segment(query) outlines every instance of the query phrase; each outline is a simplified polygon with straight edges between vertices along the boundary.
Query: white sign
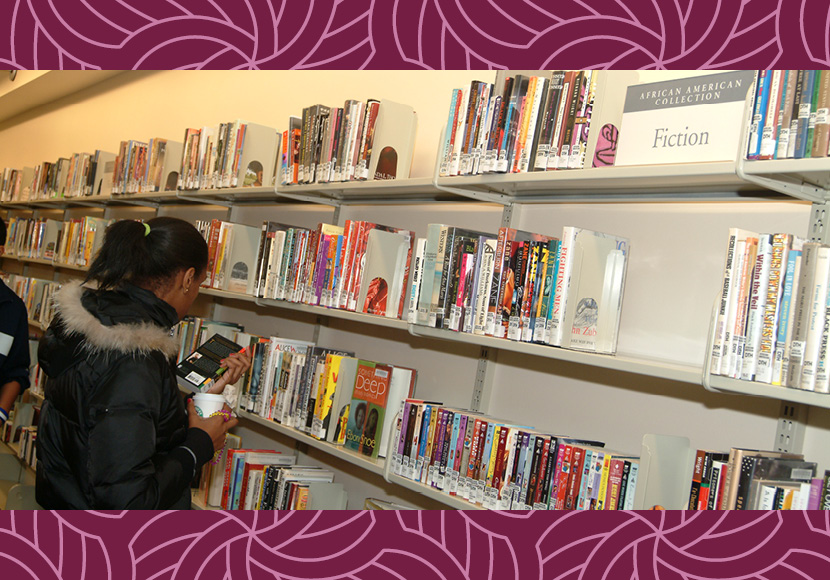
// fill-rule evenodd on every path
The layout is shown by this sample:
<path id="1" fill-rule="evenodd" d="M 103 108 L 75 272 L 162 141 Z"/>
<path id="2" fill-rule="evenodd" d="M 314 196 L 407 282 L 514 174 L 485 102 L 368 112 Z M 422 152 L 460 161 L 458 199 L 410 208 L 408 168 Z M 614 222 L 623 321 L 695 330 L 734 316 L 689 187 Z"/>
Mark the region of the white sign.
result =
<path id="1" fill-rule="evenodd" d="M 679 79 L 662 82 L 628 86 L 621 126 L 615 166 L 701 162 L 732 161 L 737 157 L 746 96 L 753 84 L 755 71 L 739 71 Z"/>

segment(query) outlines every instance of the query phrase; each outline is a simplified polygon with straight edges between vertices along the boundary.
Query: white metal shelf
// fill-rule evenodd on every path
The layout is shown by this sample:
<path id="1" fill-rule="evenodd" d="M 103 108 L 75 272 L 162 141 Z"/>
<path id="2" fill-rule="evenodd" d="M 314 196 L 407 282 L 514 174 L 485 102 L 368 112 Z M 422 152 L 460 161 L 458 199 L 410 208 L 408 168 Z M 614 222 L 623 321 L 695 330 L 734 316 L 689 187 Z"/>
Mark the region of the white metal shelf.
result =
<path id="1" fill-rule="evenodd" d="M 211 288 L 199 288 L 199 294 L 202 295 L 211 296 L 219 298 L 248 302 L 252 303 L 256 301 L 256 297 L 246 294 L 241 294 L 241 293 L 225 291 Z"/>
<path id="2" fill-rule="evenodd" d="M 822 158 L 790 159 L 768 160 L 749 160 L 744 162 L 744 170 L 747 175 L 793 180 L 799 180 L 826 190 L 830 189 L 830 157 Z"/>
<path id="3" fill-rule="evenodd" d="M 255 302 L 261 306 L 267 306 L 309 313 L 332 318 L 336 318 L 355 322 L 405 330 L 408 328 L 408 323 L 403 320 L 375 315 L 353 312 L 344 310 L 291 302 L 281 300 L 263 299 L 259 299 Z"/>
<path id="4" fill-rule="evenodd" d="M 239 417 L 259 424 L 309 446 L 323 451 L 328 454 L 348 462 L 372 473 L 383 476 L 385 460 L 380 458 L 374 459 L 353 453 L 342 446 L 319 440 L 291 427 L 287 427 L 281 424 L 246 411 L 238 411 Z"/>
<path id="5" fill-rule="evenodd" d="M 457 342 L 563 361 L 649 376 L 698 385 L 702 385 L 702 367 L 623 354 L 609 355 L 578 351 L 545 345 L 522 342 L 499 338 L 457 332 L 418 325 L 409 325 L 410 333 L 416 336 Z"/>
<path id="6" fill-rule="evenodd" d="M 414 481 L 404 477 L 389 473 L 389 482 L 421 494 L 429 498 L 444 504 L 454 509 L 465 510 L 485 510 L 481 505 L 474 504 L 458 496 L 452 496 L 442 491 L 422 483 Z"/>
<path id="7" fill-rule="evenodd" d="M 444 198 L 454 198 L 455 196 L 442 191 L 434 185 L 432 178 L 406 178 L 408 179 L 355 181 L 317 184 L 303 184 L 280 186 L 276 187 L 277 195 L 312 200 L 317 199 L 319 203 L 326 203 L 334 205 L 367 203 L 378 204 L 400 204 L 433 201 Z"/>
<path id="8" fill-rule="evenodd" d="M 471 197 L 481 198 L 476 194 L 483 192 L 502 197 L 502 203 L 548 203 L 562 201 L 578 201 L 582 203 L 607 200 L 638 202 L 673 201 L 706 199 L 711 201 L 736 199 L 759 191 L 759 187 L 740 178 L 734 162 L 700 163 L 607 167 L 523 173 L 491 174 L 437 178 L 436 185 L 462 195 L 465 189 Z M 500 201 L 495 196 L 492 201 Z"/>
<path id="9" fill-rule="evenodd" d="M 757 382 L 740 380 L 716 375 L 711 375 L 708 379 L 707 389 L 712 391 L 744 395 L 771 398 L 789 402 L 830 409 L 830 394 L 820 393 Z"/>

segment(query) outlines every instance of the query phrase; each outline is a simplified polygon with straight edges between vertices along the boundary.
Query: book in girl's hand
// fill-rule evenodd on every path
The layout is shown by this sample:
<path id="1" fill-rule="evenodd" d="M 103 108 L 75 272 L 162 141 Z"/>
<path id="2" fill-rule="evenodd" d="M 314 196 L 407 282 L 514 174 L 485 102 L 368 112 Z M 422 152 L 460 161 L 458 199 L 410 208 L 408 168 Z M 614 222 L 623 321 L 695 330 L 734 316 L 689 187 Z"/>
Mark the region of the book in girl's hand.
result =
<path id="1" fill-rule="evenodd" d="M 207 392 L 211 385 L 222 376 L 227 369 L 220 363 L 231 354 L 245 351 L 244 347 L 218 334 L 214 335 L 178 364 L 176 368 L 177 381 L 180 387 L 195 393 Z"/>

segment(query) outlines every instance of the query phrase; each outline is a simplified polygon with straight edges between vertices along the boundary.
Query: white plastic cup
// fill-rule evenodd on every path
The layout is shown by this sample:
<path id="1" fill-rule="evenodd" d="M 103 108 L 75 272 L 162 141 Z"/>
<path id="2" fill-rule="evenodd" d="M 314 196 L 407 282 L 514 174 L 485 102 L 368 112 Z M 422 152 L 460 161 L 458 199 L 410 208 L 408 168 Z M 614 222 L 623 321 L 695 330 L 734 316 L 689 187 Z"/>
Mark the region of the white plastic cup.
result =
<path id="1" fill-rule="evenodd" d="M 197 414 L 201 417 L 206 418 L 223 409 L 225 404 L 225 397 L 221 394 L 197 393 L 194 397 L 194 402 Z"/>

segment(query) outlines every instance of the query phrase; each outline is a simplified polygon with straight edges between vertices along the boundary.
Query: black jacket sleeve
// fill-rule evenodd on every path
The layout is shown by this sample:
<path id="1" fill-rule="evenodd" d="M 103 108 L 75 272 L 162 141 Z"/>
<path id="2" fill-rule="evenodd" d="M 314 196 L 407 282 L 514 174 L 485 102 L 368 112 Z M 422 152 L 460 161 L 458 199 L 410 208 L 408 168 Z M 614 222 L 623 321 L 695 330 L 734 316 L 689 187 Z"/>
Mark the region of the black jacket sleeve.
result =
<path id="1" fill-rule="evenodd" d="M 0 386 L 13 381 L 19 381 L 23 390 L 29 386 L 29 377 L 30 359 L 28 339 L 28 322 L 25 306 L 21 301 L 14 299 L 0 300 Z"/>
<path id="2" fill-rule="evenodd" d="M 165 382 L 169 370 L 151 356 L 125 356 L 102 380 L 92 400 L 88 419 L 89 439 L 88 477 L 92 487 L 93 503 L 97 509 L 157 509 L 174 504 L 183 494 L 191 482 L 196 470 L 206 463 L 213 454 L 213 445 L 208 433 L 199 429 L 189 429 L 183 444 L 168 451 L 159 451 L 157 438 L 158 424 Z"/>

